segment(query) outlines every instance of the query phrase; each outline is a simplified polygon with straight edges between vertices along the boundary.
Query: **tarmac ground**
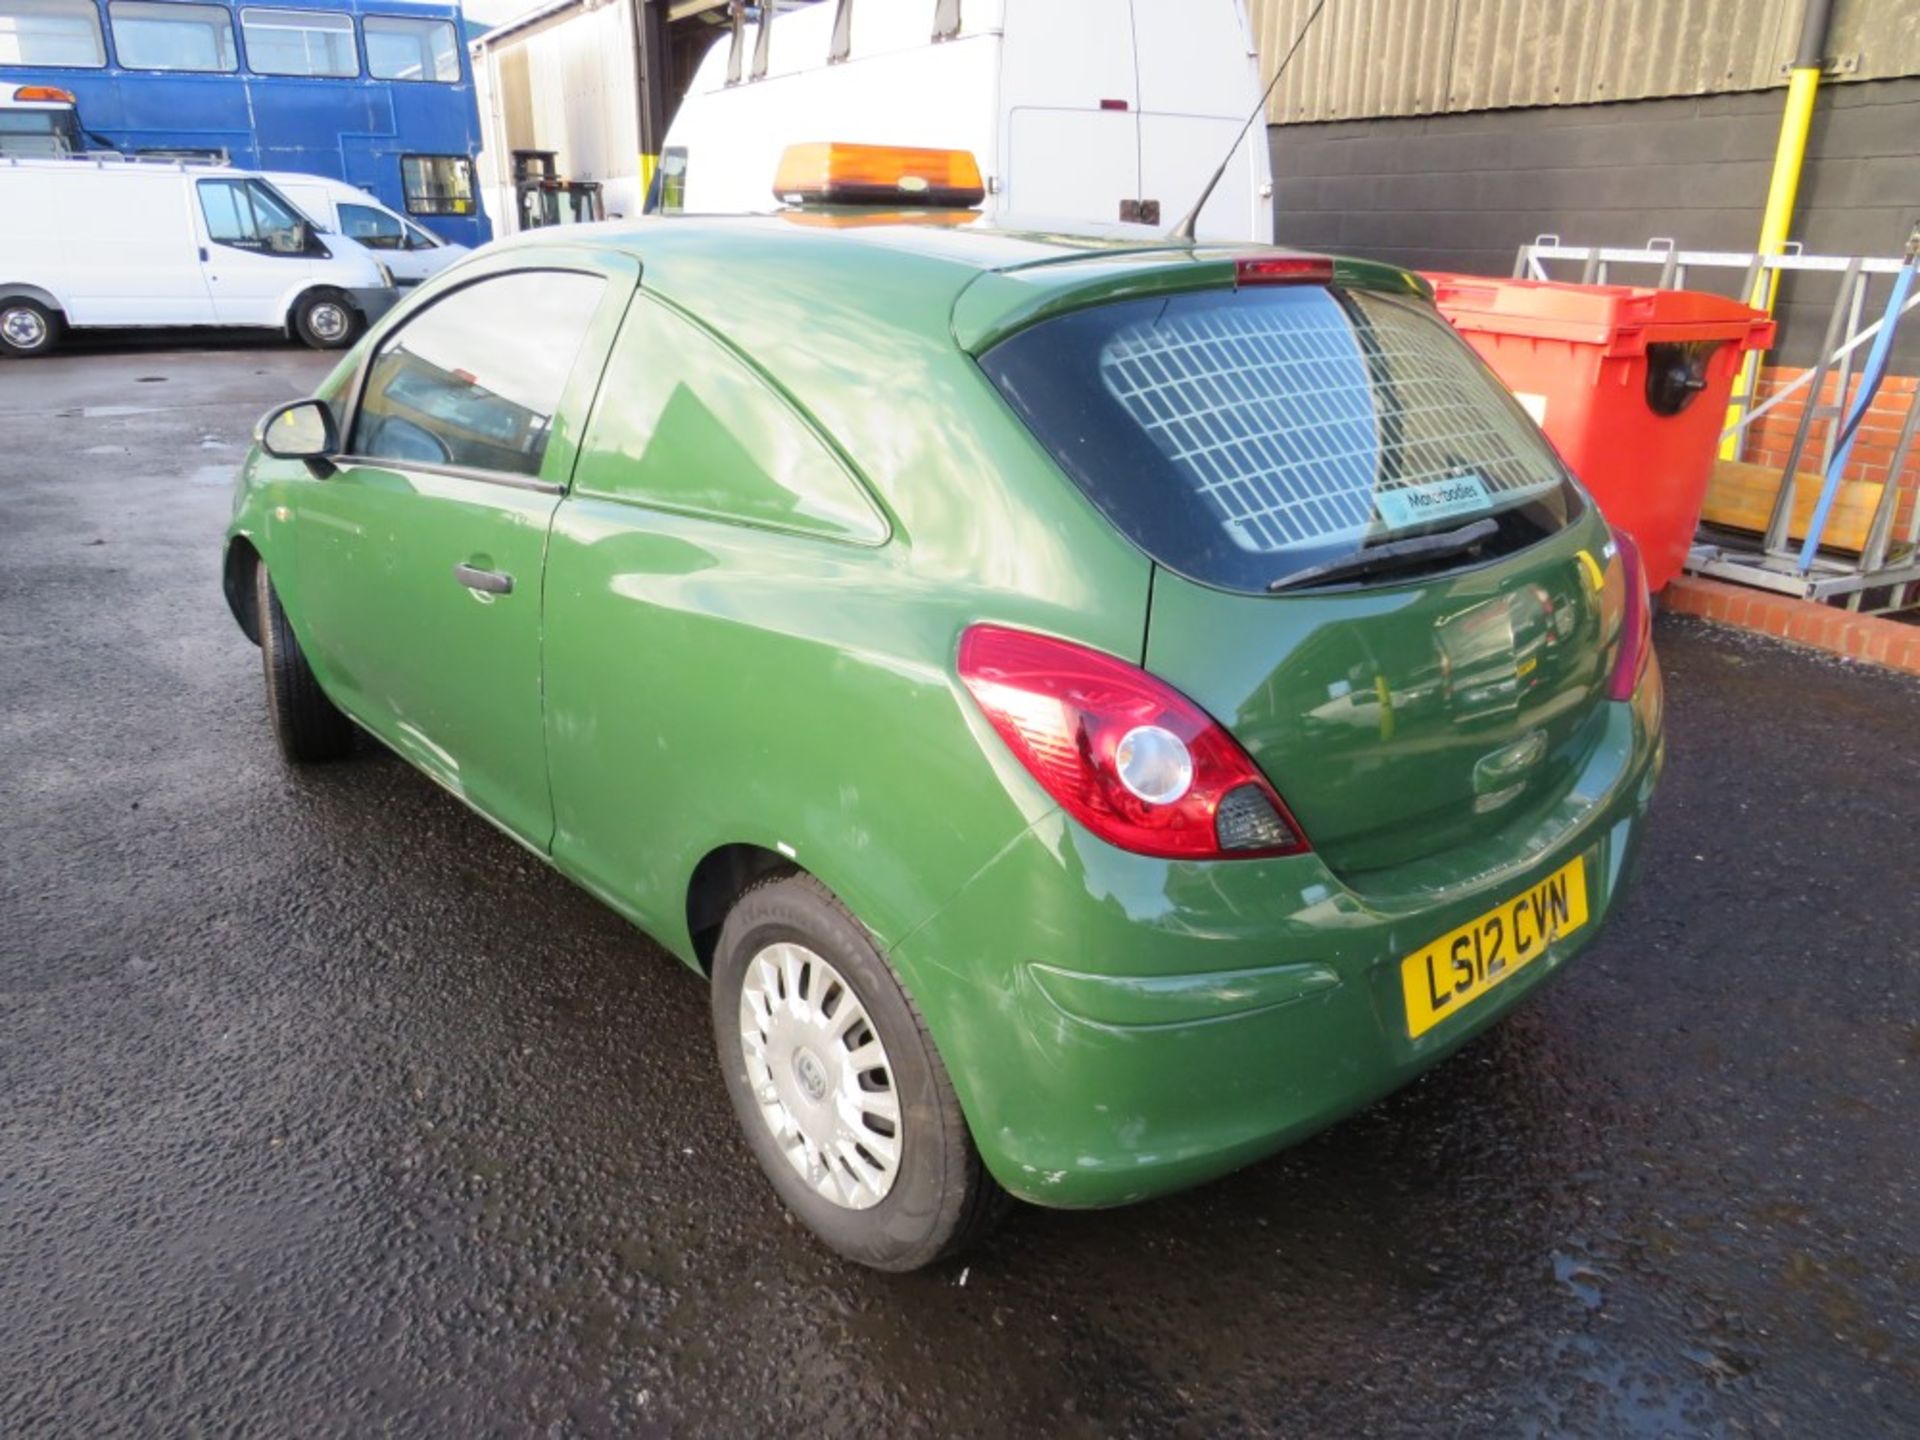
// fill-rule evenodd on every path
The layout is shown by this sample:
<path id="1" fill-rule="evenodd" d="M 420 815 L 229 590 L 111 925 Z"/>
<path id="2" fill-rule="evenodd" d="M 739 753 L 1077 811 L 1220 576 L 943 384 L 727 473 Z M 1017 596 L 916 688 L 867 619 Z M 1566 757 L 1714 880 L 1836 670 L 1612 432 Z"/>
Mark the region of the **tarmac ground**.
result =
<path id="1" fill-rule="evenodd" d="M 1195 1192 L 1112 1213 L 1020 1211 L 966 1264 L 895 1279 L 842 1264 L 784 1216 L 739 1138 L 715 1068 L 702 980 L 416 773 L 369 743 L 349 764 L 296 774 L 273 751 L 256 654 L 224 610 L 218 573 L 231 474 L 260 412 L 311 387 L 331 358 L 271 343 L 174 350 L 118 339 L 0 368 L 0 1384 L 8 1434 L 675 1434 L 1899 1436 L 1920 1432 L 1920 1095 L 1920 684 L 1682 619 L 1660 622 L 1671 750 L 1641 883 L 1602 942 L 1555 986 L 1416 1084 L 1290 1152 Z"/>

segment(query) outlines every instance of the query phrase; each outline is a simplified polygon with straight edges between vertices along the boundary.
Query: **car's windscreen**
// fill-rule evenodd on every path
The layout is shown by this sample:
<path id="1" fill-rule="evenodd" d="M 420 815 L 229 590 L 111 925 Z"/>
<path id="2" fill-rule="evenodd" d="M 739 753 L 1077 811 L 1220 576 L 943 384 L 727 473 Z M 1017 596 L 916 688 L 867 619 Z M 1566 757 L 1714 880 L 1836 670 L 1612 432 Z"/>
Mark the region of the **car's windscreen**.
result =
<path id="1" fill-rule="evenodd" d="M 1489 516 L 1499 520 L 1493 553 L 1513 550 L 1563 526 L 1578 504 L 1561 463 L 1526 416 L 1430 306 L 1417 298 L 1318 286 L 1271 286 L 1130 301 L 1070 313 L 1017 332 L 981 358 L 986 373 L 1069 475 L 1112 522 L 1159 562 L 1203 583 L 1252 591 L 1387 541 L 1447 531 Z"/>

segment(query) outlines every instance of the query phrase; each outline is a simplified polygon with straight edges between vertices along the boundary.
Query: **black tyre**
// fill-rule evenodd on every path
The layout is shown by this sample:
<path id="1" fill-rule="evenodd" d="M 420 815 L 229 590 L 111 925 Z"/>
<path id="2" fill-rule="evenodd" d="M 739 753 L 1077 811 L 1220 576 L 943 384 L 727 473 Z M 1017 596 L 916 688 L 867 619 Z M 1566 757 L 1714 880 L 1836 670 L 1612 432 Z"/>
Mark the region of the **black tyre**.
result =
<path id="1" fill-rule="evenodd" d="M 285 759 L 297 763 L 325 762 L 342 758 L 352 749 L 353 725 L 326 697 L 308 665 L 271 582 L 267 566 L 262 562 L 255 565 L 257 617 L 268 710 L 276 740 Z"/>
<path id="2" fill-rule="evenodd" d="M 59 312 L 37 301 L 21 297 L 0 300 L 0 353 L 23 358 L 45 354 L 55 347 L 64 328 L 63 318 Z"/>
<path id="3" fill-rule="evenodd" d="M 346 348 L 357 338 L 363 327 L 362 316 L 345 295 L 338 291 L 323 289 L 304 295 L 295 307 L 293 321 L 296 334 L 308 347 L 325 350 Z"/>
<path id="4" fill-rule="evenodd" d="M 981 1162 L 944 1066 L 916 1008 L 865 931 L 830 891 L 811 876 L 796 873 L 761 881 L 739 900 L 722 926 L 713 967 L 712 1003 L 717 1046 L 730 1096 L 750 1147 L 780 1198 L 829 1246 L 846 1258 L 886 1271 L 911 1271 L 955 1255 L 990 1230 L 1009 1203 Z"/>

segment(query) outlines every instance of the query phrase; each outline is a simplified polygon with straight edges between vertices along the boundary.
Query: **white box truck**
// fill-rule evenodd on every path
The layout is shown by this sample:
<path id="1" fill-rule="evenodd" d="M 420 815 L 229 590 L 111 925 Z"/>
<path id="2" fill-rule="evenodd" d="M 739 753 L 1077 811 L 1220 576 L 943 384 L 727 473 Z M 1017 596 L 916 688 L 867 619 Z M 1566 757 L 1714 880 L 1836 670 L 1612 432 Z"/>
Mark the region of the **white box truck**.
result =
<path id="1" fill-rule="evenodd" d="M 548 0 L 476 40 L 471 48 L 484 145 L 480 166 L 484 202 L 501 235 L 520 228 L 515 156 L 552 153 L 554 169 L 572 181 L 599 185 L 605 215 L 635 215 L 649 199 L 654 208 L 746 213 L 777 208 L 771 182 L 787 144 L 821 141 L 968 150 L 990 186 L 985 210 L 1067 222 L 1133 219 L 1173 227 L 1232 146 L 1232 162 L 1200 220 L 1204 238 L 1270 240 L 1272 192 L 1265 126 L 1257 120 L 1237 144 L 1235 137 L 1259 101 L 1259 65 L 1243 0 L 826 0 L 716 33 L 671 124 L 650 196 L 641 194 L 632 0 Z"/>
<path id="2" fill-rule="evenodd" d="M 316 348 L 342 349 L 396 300 L 391 274 L 361 246 L 336 234 L 324 236 L 260 175 L 225 167 L 91 158 L 43 159 L 0 157 L 0 355 L 31 356 L 51 350 L 69 327 L 258 326 L 281 330 Z"/>
<path id="3" fill-rule="evenodd" d="M 1266 125 L 1246 122 L 1261 100 L 1259 62 L 1242 0 L 836 0 L 776 15 L 763 41 L 757 27 L 741 27 L 708 50 L 665 137 L 654 208 L 702 213 L 754 212 L 776 208 L 773 183 L 780 154 L 794 142 L 841 142 L 970 151 L 986 179 L 988 216 L 1175 226 L 1231 149 L 1233 159 L 1198 220 L 1199 239 L 1272 240 L 1272 190 Z"/>

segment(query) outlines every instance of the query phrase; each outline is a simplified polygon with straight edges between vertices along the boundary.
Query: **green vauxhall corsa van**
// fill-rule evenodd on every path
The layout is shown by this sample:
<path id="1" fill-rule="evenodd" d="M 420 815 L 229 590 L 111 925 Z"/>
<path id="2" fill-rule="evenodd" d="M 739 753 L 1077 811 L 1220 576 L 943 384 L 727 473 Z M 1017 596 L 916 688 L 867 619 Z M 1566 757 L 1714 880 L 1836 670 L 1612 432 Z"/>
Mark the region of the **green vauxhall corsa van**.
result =
<path id="1" fill-rule="evenodd" d="M 986 229 L 972 213 L 801 209 L 765 217 L 652 219 L 538 234 L 491 246 L 425 283 L 368 333 L 312 398 L 272 412 L 240 473 L 223 569 L 228 604 L 263 656 L 271 727 L 291 761 L 340 758 L 367 731 L 710 978 L 717 1055 L 744 1137 L 782 1201 L 843 1256 L 900 1271 L 956 1253 L 1016 1198 L 1058 1207 L 1114 1206 L 1195 1184 L 1272 1153 L 1404 1084 L 1505 1014 L 1591 943 L 1622 896 L 1662 758 L 1661 690 L 1637 557 L 1406 272 L 1278 250 Z"/>

